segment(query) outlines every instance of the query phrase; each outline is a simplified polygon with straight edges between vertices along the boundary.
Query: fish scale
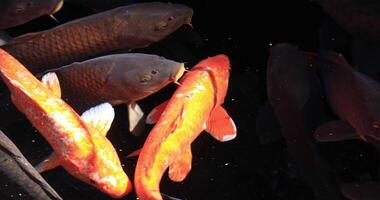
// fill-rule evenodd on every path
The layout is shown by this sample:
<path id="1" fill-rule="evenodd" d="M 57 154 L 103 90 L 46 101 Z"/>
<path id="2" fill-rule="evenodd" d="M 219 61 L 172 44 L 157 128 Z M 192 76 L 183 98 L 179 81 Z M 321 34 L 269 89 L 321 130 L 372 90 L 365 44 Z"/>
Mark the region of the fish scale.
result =
<path id="1" fill-rule="evenodd" d="M 89 71 L 88 68 L 80 67 L 73 67 L 68 70 L 57 70 L 56 73 L 60 81 L 62 91 L 62 95 L 63 99 L 69 103 L 73 108 L 79 112 L 85 111 L 85 105 L 91 104 L 96 105 L 102 102 L 105 98 L 101 95 L 96 95 L 97 94 L 99 94 L 99 91 L 103 91 L 106 83 L 106 79 L 100 79 L 99 75 L 107 74 L 111 68 L 93 67 Z M 78 96 L 77 91 L 80 91 L 80 97 L 76 98 L 69 98 Z M 74 90 L 71 88 L 74 84 L 78 87 Z M 84 84 L 76 84 L 80 82 Z M 94 99 L 94 94 L 97 96 Z"/>
<path id="2" fill-rule="evenodd" d="M 36 72 L 41 71 L 40 67 L 44 66 L 55 67 L 70 63 L 75 58 L 85 58 L 91 55 L 95 55 L 105 51 L 108 49 L 112 49 L 117 48 L 113 38 L 115 34 L 105 34 L 105 24 L 101 23 L 94 24 L 89 24 L 81 27 L 73 26 L 64 29 L 58 28 L 49 34 L 50 37 L 35 37 L 27 42 L 11 43 L 2 47 L 7 51 L 15 56 L 23 63 L 28 64 L 29 70 Z M 40 59 L 40 55 L 44 55 L 44 59 Z M 27 49 L 29 50 L 22 50 Z"/>
<path id="3" fill-rule="evenodd" d="M 27 66 L 32 73 L 39 73 L 49 69 L 60 67 L 75 62 L 81 61 L 108 53 L 117 50 L 127 50 L 145 47 L 164 38 L 176 30 L 184 24 L 190 23 L 193 12 L 191 8 L 180 4 L 172 4 L 158 2 L 144 3 L 121 7 L 75 20 L 44 31 L 26 34 L 15 38 L 7 44 L 1 47 L 15 57 L 22 63 Z"/>

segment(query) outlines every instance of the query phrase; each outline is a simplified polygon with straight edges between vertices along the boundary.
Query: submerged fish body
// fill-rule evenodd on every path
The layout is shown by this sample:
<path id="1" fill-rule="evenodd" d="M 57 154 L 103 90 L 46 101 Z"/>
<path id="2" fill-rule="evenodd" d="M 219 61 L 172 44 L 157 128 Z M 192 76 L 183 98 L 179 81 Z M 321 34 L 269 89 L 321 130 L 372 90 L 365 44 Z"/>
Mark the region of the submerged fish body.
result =
<path id="1" fill-rule="evenodd" d="M 23 24 L 31 20 L 44 15 L 51 15 L 58 11 L 63 6 L 63 0 L 2 0 L 0 4 L 0 30 L 12 27 Z"/>
<path id="2" fill-rule="evenodd" d="M 282 135 L 286 142 L 288 155 L 293 158 L 295 163 L 300 171 L 301 176 L 313 190 L 315 199 L 328 199 L 335 200 L 340 199 L 338 186 L 330 180 L 328 169 L 319 154 L 313 142 L 312 133 L 320 121 L 319 116 L 324 116 L 323 110 L 322 91 L 318 81 L 316 71 L 312 68 L 305 54 L 289 44 L 285 43 L 281 43 L 274 46 L 270 49 L 270 55 L 268 60 L 267 73 L 267 87 L 268 99 L 274 110 L 276 116 L 280 123 Z"/>
<path id="3" fill-rule="evenodd" d="M 60 99 L 60 91 L 58 79 L 52 72 L 51 76 L 46 76 L 42 83 L 38 80 L 29 72 L 15 59 L 3 50 L 0 50 L 0 75 L 10 90 L 12 101 L 18 109 L 22 112 L 49 143 L 52 147 L 57 156 L 50 160 L 52 165 L 62 165 L 66 171 L 81 180 L 93 185 L 102 191 L 116 198 L 121 197 L 128 193 L 131 189 L 131 184 L 121 166 L 117 153 L 112 145 L 105 136 L 113 119 L 113 108 L 108 104 L 103 104 L 84 113 L 81 118 L 73 109 Z"/>
<path id="4" fill-rule="evenodd" d="M 181 79 L 179 88 L 175 92 L 170 100 L 160 105 L 153 110 L 147 118 L 147 122 L 152 123 L 158 119 L 157 123 L 150 132 L 142 149 L 136 166 L 134 182 L 137 195 L 141 199 L 162 199 L 159 188 L 160 181 L 166 169 L 169 167 L 169 177 L 174 181 L 178 182 L 184 180 L 191 169 L 191 162 L 192 158 L 191 149 L 191 144 L 199 135 L 204 129 L 219 141 L 227 141 L 236 138 L 236 128 L 232 120 L 221 106 L 224 100 L 227 91 L 229 75 L 229 59 L 224 55 L 218 55 L 204 60 L 199 63 Z"/>
<path id="5" fill-rule="evenodd" d="M 14 143 L 0 130 L 0 161 L 1 159 L 0 168 L 0 183 L 1 185 L 0 194 L 2 194 L 2 198 L 11 199 L 15 198 L 20 195 L 24 198 L 28 199 L 49 200 L 53 199 L 56 200 L 60 200 L 62 199 L 56 192 L 35 169 L 23 155 Z"/>
<path id="6" fill-rule="evenodd" d="M 157 2 L 151 3 L 143 3 L 120 7 L 110 10 L 92 15 L 69 22 L 45 31 L 26 34 L 15 38 L 7 44 L 1 47 L 16 58 L 22 63 L 27 66 L 32 73 L 42 72 L 46 70 L 84 60 L 97 56 L 103 55 L 108 52 L 123 49 L 143 48 L 166 37 L 184 24 L 190 23 L 193 13 L 192 9 L 184 5 Z"/>
<path id="7" fill-rule="evenodd" d="M 327 56 L 328 65 L 321 65 L 320 72 L 325 88 L 328 102 L 333 111 L 339 116 L 340 120 L 336 121 L 331 121 L 318 128 L 314 136 L 318 141 L 334 141 L 361 138 L 373 144 L 380 153 L 380 106 L 378 103 L 380 100 L 380 84 L 375 81 L 366 75 L 354 70 L 341 54 L 333 53 L 329 53 Z"/>
<path id="8" fill-rule="evenodd" d="M 380 36 L 379 38 L 380 30 L 380 3 L 376 0 L 367 0 L 363 1 L 351 0 L 316 0 L 321 6 L 331 17 L 335 19 L 338 24 L 348 32 L 356 36 L 366 38 L 370 38 L 379 42 L 380 42 Z"/>

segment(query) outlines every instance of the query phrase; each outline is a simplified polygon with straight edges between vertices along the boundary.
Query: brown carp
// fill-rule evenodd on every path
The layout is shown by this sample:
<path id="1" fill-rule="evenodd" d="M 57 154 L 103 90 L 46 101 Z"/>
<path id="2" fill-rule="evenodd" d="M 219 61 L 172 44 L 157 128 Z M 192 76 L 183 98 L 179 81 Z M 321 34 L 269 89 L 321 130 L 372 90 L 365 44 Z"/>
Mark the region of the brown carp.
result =
<path id="1" fill-rule="evenodd" d="M 156 92 L 165 86 L 172 82 L 176 82 L 183 74 L 185 70 L 184 64 L 153 55 L 137 53 L 131 53 L 127 54 L 114 54 L 100 57 L 81 62 L 77 62 L 57 69 L 49 70 L 56 73 L 61 84 L 62 98 L 78 112 L 80 113 L 94 106 L 104 102 L 110 102 L 113 106 L 124 103 L 128 104 L 129 121 L 130 131 L 135 134 L 134 129 L 142 118 L 143 114 L 136 102 Z"/>
<path id="2" fill-rule="evenodd" d="M 15 38 L 2 48 L 14 56 L 22 63 L 27 66 L 30 71 L 34 73 L 84 60 L 93 57 L 106 54 L 108 52 L 123 49 L 143 48 L 166 37 L 184 24 L 189 24 L 192 18 L 193 10 L 185 5 L 157 2 L 151 3 L 143 3 L 120 7 L 69 22 L 45 31 L 26 34 Z"/>

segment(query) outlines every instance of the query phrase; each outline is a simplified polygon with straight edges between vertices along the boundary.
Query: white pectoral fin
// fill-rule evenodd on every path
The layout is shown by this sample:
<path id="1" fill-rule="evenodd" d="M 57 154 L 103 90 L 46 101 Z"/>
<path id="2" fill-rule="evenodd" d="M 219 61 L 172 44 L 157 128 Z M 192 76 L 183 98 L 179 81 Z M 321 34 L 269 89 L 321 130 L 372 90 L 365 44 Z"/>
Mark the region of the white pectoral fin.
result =
<path id="1" fill-rule="evenodd" d="M 61 97 L 61 93 L 60 84 L 57 76 L 56 73 L 52 72 L 48 72 L 50 73 L 46 73 L 42 78 L 41 81 L 46 87 L 52 91 L 54 95 L 60 98 Z"/>
<path id="2" fill-rule="evenodd" d="M 110 103 L 103 103 L 99 105 L 94 107 L 93 107 L 86 111 L 81 115 L 82 120 L 90 127 L 99 131 L 102 135 L 106 136 L 107 133 L 110 128 L 115 115 L 114 109 Z"/>
<path id="3" fill-rule="evenodd" d="M 132 134 L 136 136 L 141 135 L 141 134 L 144 130 L 145 126 L 145 121 L 144 114 L 142 110 L 136 102 L 128 104 L 128 112 L 129 126 L 129 130 Z"/>
<path id="4" fill-rule="evenodd" d="M 53 152 L 43 161 L 35 166 L 36 170 L 40 173 L 53 169 L 59 166 L 60 166 L 60 161 L 57 155 Z"/>
<path id="5" fill-rule="evenodd" d="M 214 109 L 211 113 L 208 121 L 206 125 L 206 129 L 205 130 L 209 133 L 216 139 L 222 142 L 225 142 L 231 140 L 235 138 L 237 134 L 237 130 L 235 125 L 232 119 L 223 107 L 219 106 Z"/>

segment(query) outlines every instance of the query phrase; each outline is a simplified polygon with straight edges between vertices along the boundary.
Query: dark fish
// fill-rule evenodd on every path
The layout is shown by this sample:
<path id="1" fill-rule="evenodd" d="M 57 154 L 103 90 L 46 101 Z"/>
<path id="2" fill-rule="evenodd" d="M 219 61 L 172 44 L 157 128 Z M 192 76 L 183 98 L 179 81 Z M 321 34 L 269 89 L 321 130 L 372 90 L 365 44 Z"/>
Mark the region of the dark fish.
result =
<path id="1" fill-rule="evenodd" d="M 380 197 L 380 192 L 379 194 L 380 188 L 380 183 L 378 182 L 364 182 L 362 183 L 346 183 L 341 186 L 342 194 L 347 198 L 351 200 L 378 200 Z"/>
<path id="2" fill-rule="evenodd" d="M 12 27 L 23 24 L 31 20 L 44 15 L 51 15 L 60 10 L 63 4 L 63 0 L 0 0 L 0 30 Z"/>
<path id="3" fill-rule="evenodd" d="M 323 111 L 323 104 L 319 90 L 320 86 L 315 72 L 313 72 L 305 55 L 292 46 L 286 43 L 276 45 L 270 49 L 270 55 L 267 68 L 267 86 L 268 98 L 282 127 L 282 134 L 286 142 L 289 155 L 294 159 L 303 177 L 312 188 L 314 192 L 315 199 L 340 199 L 339 190 L 329 176 L 327 167 L 319 155 L 313 142 L 312 136 L 313 128 L 319 119 L 309 113 L 316 110 L 316 115 Z"/>
<path id="4" fill-rule="evenodd" d="M 380 41 L 380 2 L 377 0 L 360 0 L 362 1 L 354 0 L 314 0 L 319 3 L 324 10 L 333 18 L 335 19 L 338 24 L 348 32 L 356 36 L 366 38 L 370 38 L 374 40 Z"/>
<path id="5" fill-rule="evenodd" d="M 315 138 L 320 141 L 336 141 L 360 138 L 373 144 L 380 153 L 380 103 L 380 84 L 366 75 L 359 72 L 350 66 L 350 65 L 341 54 L 329 52 L 326 56 L 328 63 L 320 66 L 319 71 L 325 87 L 325 90 L 328 102 L 333 111 L 337 114 L 340 120 L 336 121 L 331 121 L 319 127 L 314 135 Z"/>
<path id="6" fill-rule="evenodd" d="M 166 37 L 184 24 L 189 24 L 191 21 L 193 10 L 185 5 L 157 2 L 152 3 L 144 3 L 121 7 L 78 19 L 45 31 L 26 34 L 18 37 L 1 47 L 11 54 L 27 66 L 29 70 L 35 73 L 80 61 L 93 57 L 106 54 L 108 52 L 120 49 L 126 49 L 143 48 Z"/>
<path id="7" fill-rule="evenodd" d="M 1 199 L 15 199 L 19 198 L 30 199 L 43 200 L 58 199 L 62 199 L 56 192 L 44 179 L 27 160 L 12 141 L 1 131 L 0 132 L 0 187 Z"/>
<path id="8" fill-rule="evenodd" d="M 347 52 L 347 55 L 351 54 L 352 58 L 352 66 L 361 72 L 380 81 L 380 11 L 380 2 L 376 0 L 366 0 L 362 1 L 350 0 L 317 0 L 329 15 L 334 18 L 344 31 L 350 33 L 352 37 L 350 39 L 351 46 L 346 49 L 351 49 L 351 52 Z M 337 35 L 326 38 L 323 46 L 325 47 L 340 43 L 339 45 L 343 48 L 342 42 L 349 44 L 346 40 L 344 34 L 339 30 Z M 344 53 L 342 49 L 326 48 L 329 50 Z M 335 32 L 340 28 L 329 26 L 329 30 Z M 326 26 L 324 26 L 326 35 Z"/>
<path id="9" fill-rule="evenodd" d="M 143 116 L 141 109 L 135 102 L 140 100 L 156 92 L 170 83 L 175 82 L 183 75 L 185 69 L 183 64 L 154 55 L 135 53 L 127 54 L 115 54 L 100 57 L 81 62 L 77 62 L 51 71 L 56 73 L 60 82 L 62 93 L 62 98 L 79 113 L 81 113 L 90 108 L 104 102 L 110 102 L 113 106 L 124 103 L 128 105 L 130 131 L 133 131 Z M 137 128 L 136 133 L 140 132 Z"/>

